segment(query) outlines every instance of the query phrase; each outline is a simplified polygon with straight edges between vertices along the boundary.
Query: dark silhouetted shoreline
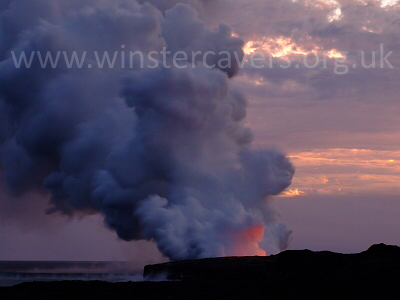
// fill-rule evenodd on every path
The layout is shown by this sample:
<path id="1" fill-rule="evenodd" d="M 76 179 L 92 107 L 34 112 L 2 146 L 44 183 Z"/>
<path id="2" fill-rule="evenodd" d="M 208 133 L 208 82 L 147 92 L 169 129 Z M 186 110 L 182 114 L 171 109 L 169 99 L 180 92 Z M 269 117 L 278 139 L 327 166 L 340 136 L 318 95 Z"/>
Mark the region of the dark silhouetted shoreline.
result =
<path id="1" fill-rule="evenodd" d="M 146 266 L 144 270 L 144 280 L 154 280 L 169 279 L 166 281 L 120 282 L 114 283 L 99 281 L 28 282 L 13 286 L 0 288 L 0 299 L 55 299 L 59 300 L 66 299 L 146 299 L 297 299 L 394 299 L 400 295 L 400 247 L 380 244 L 371 246 L 368 250 L 355 254 L 342 254 L 325 251 L 315 252 L 308 250 L 292 250 L 266 257 L 227 257 L 173 262 Z"/>

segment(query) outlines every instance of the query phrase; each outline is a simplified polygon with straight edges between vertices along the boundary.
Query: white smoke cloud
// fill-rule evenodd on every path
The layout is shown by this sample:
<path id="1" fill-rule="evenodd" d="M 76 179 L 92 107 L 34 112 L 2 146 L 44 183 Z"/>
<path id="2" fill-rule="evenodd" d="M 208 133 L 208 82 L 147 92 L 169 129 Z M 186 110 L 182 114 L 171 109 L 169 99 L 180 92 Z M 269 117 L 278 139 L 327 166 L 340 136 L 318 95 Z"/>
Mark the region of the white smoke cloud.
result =
<path id="1" fill-rule="evenodd" d="M 116 230 L 119 237 L 126 240 L 155 240 L 161 252 L 171 259 L 199 258 L 213 256 L 259 254 L 270 247 L 280 250 L 286 248 L 290 237 L 290 232 L 266 202 L 266 196 L 278 194 L 290 184 L 295 170 L 285 156 L 276 150 L 253 150 L 250 145 L 253 138 L 251 131 L 243 125 L 246 114 L 246 98 L 238 91 L 230 88 L 229 79 L 239 71 L 235 62 L 228 68 L 208 68 L 195 58 L 196 68 L 142 68 L 138 65 L 128 69 L 122 67 L 96 68 L 94 51 L 113 53 L 125 49 L 147 53 L 165 48 L 172 52 L 183 51 L 190 56 L 193 51 L 215 51 L 243 56 L 243 41 L 231 35 L 230 29 L 225 24 L 211 30 L 198 17 L 195 9 L 186 4 L 178 4 L 164 13 L 148 3 L 142 5 L 134 1 L 24 1 L 18 0 L 1 7 L 0 21 L 0 60 L 1 168 L 7 183 L 14 192 L 21 193 L 44 187 L 53 193 L 49 212 L 60 211 L 69 215 L 77 211 L 103 213 L 107 226 Z M 63 60 L 56 68 L 43 68 L 38 60 L 34 60 L 30 68 L 16 68 L 13 56 L 31 52 L 47 54 L 88 52 L 82 63 L 85 68 L 71 67 Z M 208 64 L 216 63 L 220 57 L 216 56 Z"/>

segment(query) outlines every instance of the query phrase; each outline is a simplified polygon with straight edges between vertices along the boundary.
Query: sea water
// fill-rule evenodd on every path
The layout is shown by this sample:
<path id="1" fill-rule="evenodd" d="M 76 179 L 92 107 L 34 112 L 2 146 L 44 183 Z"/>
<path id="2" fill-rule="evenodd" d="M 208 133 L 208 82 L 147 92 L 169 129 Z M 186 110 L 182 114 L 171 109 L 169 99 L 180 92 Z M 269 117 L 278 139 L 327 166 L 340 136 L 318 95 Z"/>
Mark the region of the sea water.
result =
<path id="1" fill-rule="evenodd" d="M 41 281 L 81 280 L 87 281 L 92 280 L 98 280 L 112 282 L 118 282 L 139 281 L 143 280 L 142 271 L 134 267 L 128 262 L 97 262 L 45 261 L 0 261 L 0 286 L 10 286 L 24 282 Z"/>

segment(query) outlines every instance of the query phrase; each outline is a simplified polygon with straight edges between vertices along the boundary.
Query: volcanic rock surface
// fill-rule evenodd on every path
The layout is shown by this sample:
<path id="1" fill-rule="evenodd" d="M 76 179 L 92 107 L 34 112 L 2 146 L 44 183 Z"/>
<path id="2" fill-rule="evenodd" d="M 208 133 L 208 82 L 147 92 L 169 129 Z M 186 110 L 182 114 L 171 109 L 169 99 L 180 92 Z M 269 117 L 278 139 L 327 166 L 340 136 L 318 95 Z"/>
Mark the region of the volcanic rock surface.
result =
<path id="1" fill-rule="evenodd" d="M 74 281 L 25 283 L 11 287 L 0 288 L 0 299 L 137 299 L 325 299 L 400 299 L 400 247 L 380 244 L 371 246 L 368 250 L 357 254 L 342 254 L 325 251 L 317 252 L 306 250 L 293 250 L 266 257 L 227 257 L 173 262 L 146 266 L 144 270 L 145 280 L 169 280 L 119 283 L 110 283 L 95 281 L 88 282 Z"/>

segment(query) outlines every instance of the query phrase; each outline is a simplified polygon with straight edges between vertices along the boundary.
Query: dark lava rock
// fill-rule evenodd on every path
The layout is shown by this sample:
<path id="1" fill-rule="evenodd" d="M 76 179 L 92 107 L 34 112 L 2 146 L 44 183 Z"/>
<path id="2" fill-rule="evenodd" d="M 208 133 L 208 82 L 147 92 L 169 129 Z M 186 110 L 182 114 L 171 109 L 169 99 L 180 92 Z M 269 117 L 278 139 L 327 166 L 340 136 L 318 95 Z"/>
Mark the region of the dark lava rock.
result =
<path id="1" fill-rule="evenodd" d="M 11 287 L 0 288 L 0 299 L 145 299 L 278 299 L 400 299 L 400 248 L 396 246 L 388 246 L 381 244 L 372 246 L 367 250 L 358 254 L 342 254 L 325 251 L 317 252 L 306 250 L 293 250 L 266 257 L 229 257 L 182 261 L 146 266 L 144 270 L 145 279 L 152 280 L 167 279 L 170 281 L 153 282 L 149 281 L 124 283 L 88 282 L 48 282 L 26 283 Z"/>

